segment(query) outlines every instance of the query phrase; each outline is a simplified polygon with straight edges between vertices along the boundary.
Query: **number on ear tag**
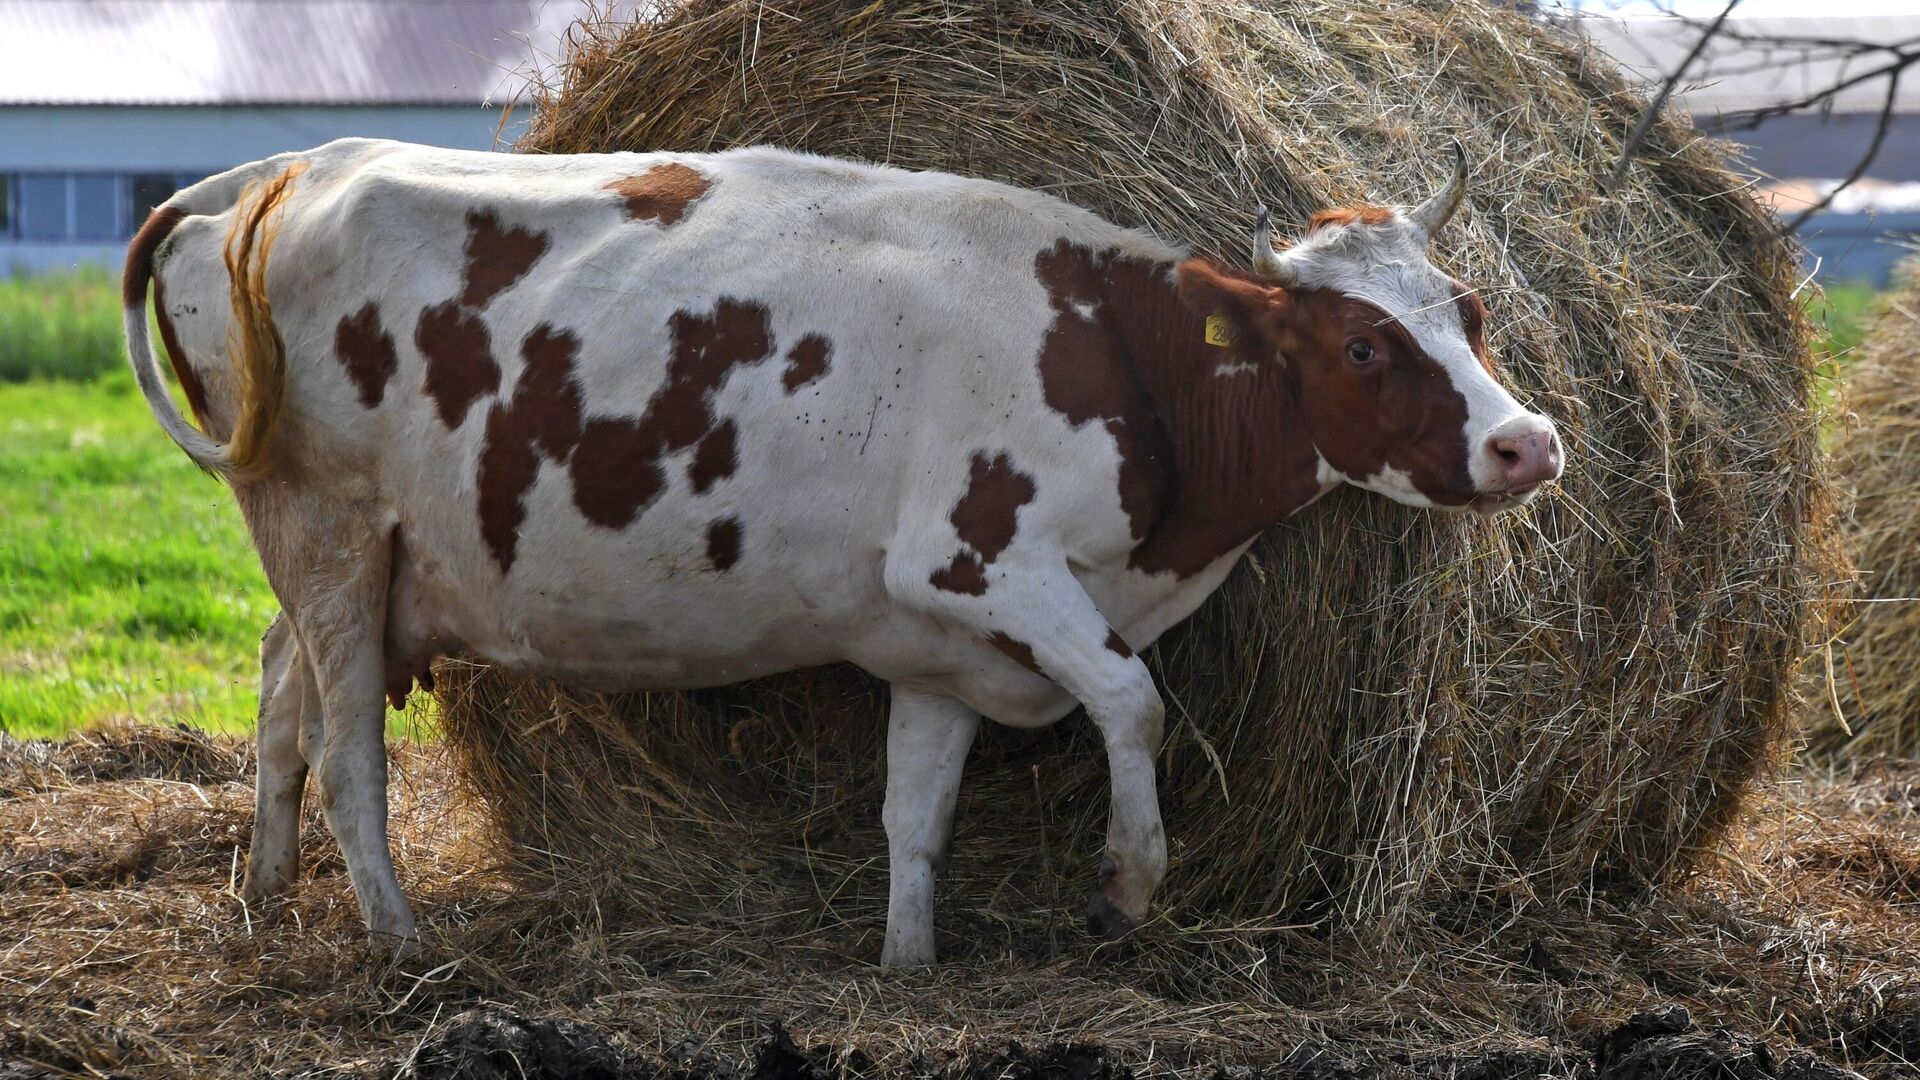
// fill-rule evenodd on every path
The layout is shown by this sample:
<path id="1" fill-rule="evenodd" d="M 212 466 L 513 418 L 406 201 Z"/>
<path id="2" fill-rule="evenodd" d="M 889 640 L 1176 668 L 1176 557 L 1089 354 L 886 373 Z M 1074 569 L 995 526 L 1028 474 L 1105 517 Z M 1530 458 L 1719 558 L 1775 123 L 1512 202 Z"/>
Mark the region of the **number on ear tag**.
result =
<path id="1" fill-rule="evenodd" d="M 1234 339 L 1232 322 L 1224 315 L 1216 312 L 1205 319 L 1205 340 L 1208 344 L 1219 347 L 1231 347 Z"/>

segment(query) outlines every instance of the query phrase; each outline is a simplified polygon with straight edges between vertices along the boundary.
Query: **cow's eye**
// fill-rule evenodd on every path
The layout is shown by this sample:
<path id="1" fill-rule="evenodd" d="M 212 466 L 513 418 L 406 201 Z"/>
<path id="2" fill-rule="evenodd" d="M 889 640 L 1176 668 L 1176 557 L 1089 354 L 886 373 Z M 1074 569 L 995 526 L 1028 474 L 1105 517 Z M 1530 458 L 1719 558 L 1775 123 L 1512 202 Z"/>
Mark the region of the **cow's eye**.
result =
<path id="1" fill-rule="evenodd" d="M 1370 362 L 1374 357 L 1375 351 L 1372 345 L 1363 339 L 1356 339 L 1349 342 L 1346 349 L 1349 359 L 1358 364 L 1364 364 Z"/>

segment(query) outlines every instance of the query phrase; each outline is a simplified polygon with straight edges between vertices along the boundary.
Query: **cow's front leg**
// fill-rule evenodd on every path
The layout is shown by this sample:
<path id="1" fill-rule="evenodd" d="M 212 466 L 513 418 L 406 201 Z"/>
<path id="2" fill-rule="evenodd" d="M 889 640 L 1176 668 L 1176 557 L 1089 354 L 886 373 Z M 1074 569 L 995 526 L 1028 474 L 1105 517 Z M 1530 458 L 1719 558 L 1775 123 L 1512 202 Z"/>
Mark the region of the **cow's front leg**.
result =
<path id="1" fill-rule="evenodd" d="M 1122 936 L 1143 920 L 1167 866 L 1166 842 L 1157 799 L 1153 761 L 1162 737 L 1164 705 L 1145 664 L 1112 629 L 1056 551 L 1027 555 L 1003 554 L 984 576 L 955 578 L 934 558 L 913 566 L 908 559 L 890 557 L 887 571 L 889 591 L 947 620 L 961 624 L 1011 660 L 1052 681 L 1083 704 L 1104 738 L 1110 770 L 1112 797 L 1106 849 L 1097 886 L 1088 903 L 1089 930 L 1108 938 Z"/>
<path id="2" fill-rule="evenodd" d="M 978 729 L 979 715 L 969 707 L 949 697 L 896 688 L 892 690 L 886 758 L 887 784 L 883 816 L 889 847 L 890 890 L 888 916 L 882 963 L 888 966 L 929 965 L 935 961 L 933 892 L 937 866 L 942 863 L 951 834 L 952 816 L 966 758 Z"/>

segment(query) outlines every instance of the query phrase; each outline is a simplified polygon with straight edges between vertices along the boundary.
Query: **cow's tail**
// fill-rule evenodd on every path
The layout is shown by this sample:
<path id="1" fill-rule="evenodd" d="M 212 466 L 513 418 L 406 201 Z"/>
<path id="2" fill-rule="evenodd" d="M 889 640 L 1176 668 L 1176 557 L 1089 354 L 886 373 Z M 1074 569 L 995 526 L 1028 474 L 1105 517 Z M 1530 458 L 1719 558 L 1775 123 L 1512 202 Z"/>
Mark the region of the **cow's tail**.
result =
<path id="1" fill-rule="evenodd" d="M 130 363 L 151 411 L 167 434 L 196 464 L 231 481 L 255 480 L 272 470 L 271 439 L 285 395 L 286 365 L 283 341 L 272 319 L 266 288 L 266 268 L 278 228 L 276 211 L 288 196 L 294 179 L 305 169 L 304 162 L 274 168 L 265 179 L 244 177 L 239 169 L 181 192 L 154 210 L 130 246 L 123 281 L 124 316 Z M 188 213 L 219 213 L 231 206 L 235 210 L 223 253 L 230 280 L 231 315 L 228 348 L 233 374 L 233 426 L 229 438 L 222 444 L 189 422 L 180 412 L 168 390 L 149 332 L 146 300 L 156 249 Z M 187 358 L 175 356 L 172 362 L 184 366 Z"/>

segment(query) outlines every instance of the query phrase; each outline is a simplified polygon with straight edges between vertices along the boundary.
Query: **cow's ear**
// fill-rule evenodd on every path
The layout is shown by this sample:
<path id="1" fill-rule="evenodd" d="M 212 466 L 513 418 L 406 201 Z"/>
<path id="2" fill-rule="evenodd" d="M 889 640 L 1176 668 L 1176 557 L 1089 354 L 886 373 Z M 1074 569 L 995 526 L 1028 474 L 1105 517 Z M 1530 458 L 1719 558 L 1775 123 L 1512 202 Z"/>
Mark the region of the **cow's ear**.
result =
<path id="1" fill-rule="evenodd" d="M 1268 285 L 1247 276 L 1226 271 L 1205 260 L 1189 259 L 1178 267 L 1178 290 L 1181 302 L 1193 312 L 1206 317 L 1221 316 L 1230 320 L 1238 333 L 1268 335 L 1283 315 L 1289 300 L 1285 289 Z"/>

